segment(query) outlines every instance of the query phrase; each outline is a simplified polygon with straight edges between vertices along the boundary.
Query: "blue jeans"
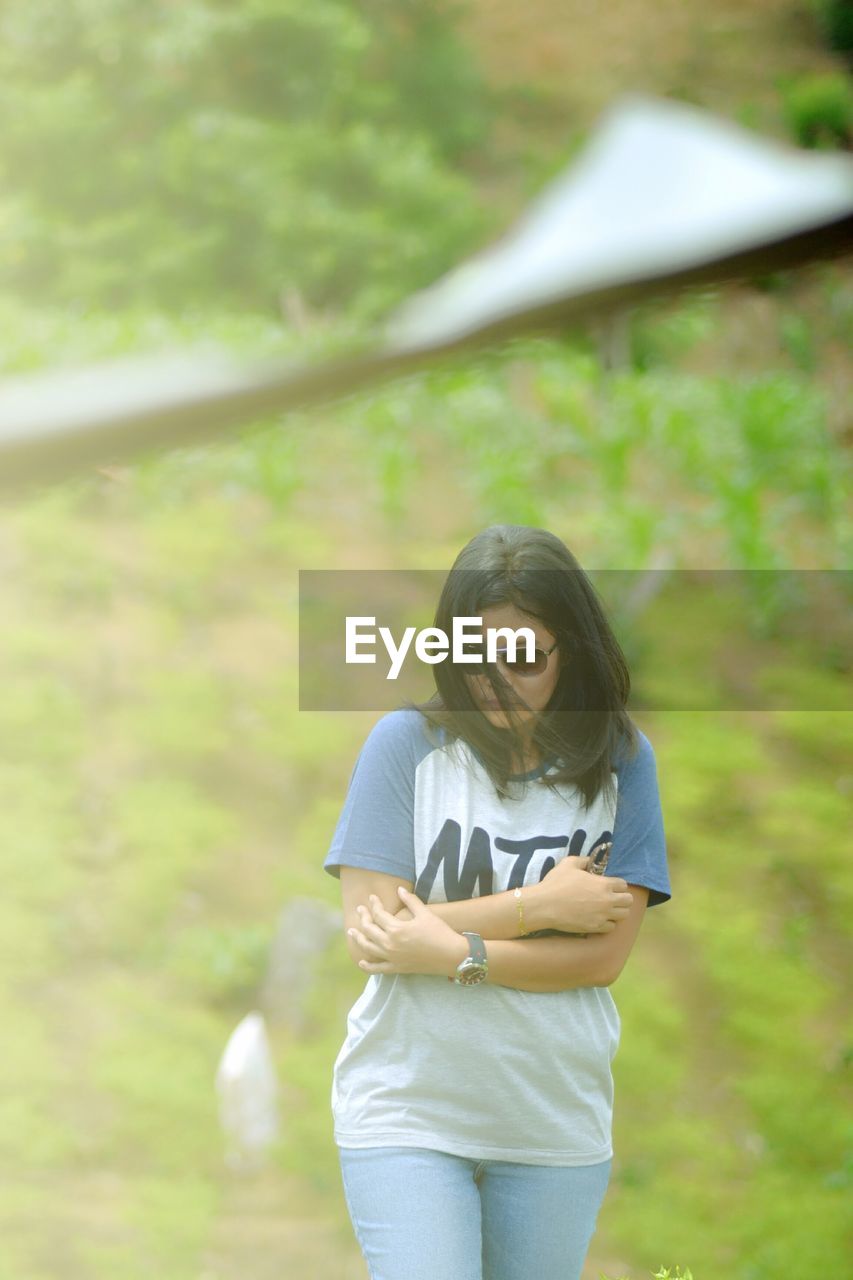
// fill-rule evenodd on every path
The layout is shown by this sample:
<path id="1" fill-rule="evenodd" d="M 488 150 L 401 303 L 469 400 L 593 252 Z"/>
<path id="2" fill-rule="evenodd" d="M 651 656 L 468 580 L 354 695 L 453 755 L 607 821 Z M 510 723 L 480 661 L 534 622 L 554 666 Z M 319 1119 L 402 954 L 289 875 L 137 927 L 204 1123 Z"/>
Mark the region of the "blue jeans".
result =
<path id="1" fill-rule="evenodd" d="M 357 1240 L 368 1263 L 371 1280 L 578 1280 L 610 1175 L 611 1161 L 583 1167 L 548 1166 L 463 1157 L 421 1147 L 383 1147 L 359 1149 L 338 1147 L 346 1202 Z"/>

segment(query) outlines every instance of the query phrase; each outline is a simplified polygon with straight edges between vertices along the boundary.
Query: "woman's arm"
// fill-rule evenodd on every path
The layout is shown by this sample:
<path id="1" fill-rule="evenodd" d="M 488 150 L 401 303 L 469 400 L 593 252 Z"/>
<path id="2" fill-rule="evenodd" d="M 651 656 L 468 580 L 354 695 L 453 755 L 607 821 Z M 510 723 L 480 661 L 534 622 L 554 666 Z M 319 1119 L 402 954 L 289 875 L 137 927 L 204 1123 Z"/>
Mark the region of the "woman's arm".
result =
<path id="1" fill-rule="evenodd" d="M 489 895 L 442 903 L 428 903 L 429 909 L 460 933 L 464 930 L 476 932 L 485 938 L 510 940 L 521 938 L 518 904 L 513 889 Z M 547 908 L 548 901 L 538 885 L 525 885 L 522 890 L 521 902 L 525 931 L 529 933 L 552 927 Z M 397 912 L 401 919 L 411 919 L 411 914 L 406 907 Z"/>
<path id="2" fill-rule="evenodd" d="M 565 934 L 610 933 L 628 914 L 633 902 L 626 882 L 618 877 L 589 874 L 589 857 L 570 856 L 560 859 L 541 881 L 521 886 L 519 900 L 513 890 L 445 903 L 427 903 L 432 911 L 457 931 L 469 930 L 495 940 L 520 938 L 528 934 L 554 931 Z M 397 912 L 401 919 L 412 919 L 406 908 Z"/>
<path id="3" fill-rule="evenodd" d="M 359 930 L 361 923 L 360 906 L 369 902 L 372 896 L 377 897 L 384 908 L 391 913 L 397 912 L 402 904 L 396 889 L 400 885 L 411 891 L 413 884 L 412 880 L 404 881 L 393 875 L 355 867 L 341 866 L 340 873 L 345 935 L 347 947 L 354 964 L 366 958 L 367 954 L 350 932 L 354 928 Z M 407 908 L 407 918 L 412 918 Z"/>
<path id="4" fill-rule="evenodd" d="M 384 877 L 383 898 L 367 891 L 368 906 L 360 905 L 359 898 L 367 889 L 366 877 L 374 880 L 380 874 L 342 867 L 350 954 L 364 973 L 414 973 L 453 976 L 461 959 L 467 954 L 467 942 L 429 907 L 411 894 L 412 909 L 407 920 L 391 912 L 388 897 L 395 883 L 392 877 Z M 515 940 L 485 939 L 489 965 L 488 982 L 536 992 L 551 992 L 583 986 L 603 986 L 615 981 L 625 962 L 638 933 L 648 895 L 646 888 L 630 887 L 631 909 L 609 932 L 585 937 L 520 938 Z"/>
<path id="5" fill-rule="evenodd" d="M 520 886 L 520 901 L 512 890 L 452 902 L 425 904 L 415 897 L 415 904 L 431 913 L 429 921 L 422 919 L 417 930 L 409 930 L 413 953 L 430 966 L 420 972 L 436 972 L 436 950 L 441 951 L 442 963 L 451 951 L 461 959 L 467 944 L 460 934 L 467 929 L 493 941 L 545 941 L 536 935 L 556 933 L 558 942 L 572 935 L 609 934 L 628 917 L 634 901 L 625 881 L 617 877 L 592 875 L 586 870 L 590 859 L 573 856 L 560 859 L 541 881 Z M 413 920 L 413 914 L 397 895 L 402 880 L 391 873 L 340 864 L 339 871 L 343 900 L 347 946 L 353 962 L 377 959 L 376 950 L 365 950 L 363 941 L 365 926 L 376 922 L 374 902 L 399 924 Z M 402 886 L 411 892 L 413 882 L 407 879 Z M 401 946 L 403 939 L 398 935 L 395 940 Z"/>
<path id="6" fill-rule="evenodd" d="M 485 940 L 489 968 L 486 981 L 528 991 L 551 992 L 589 986 L 608 986 L 617 979 L 627 960 L 638 934 L 646 909 L 648 890 L 644 887 L 629 885 L 632 903 L 629 913 L 610 932 L 579 937 L 567 936 L 509 940 Z"/>

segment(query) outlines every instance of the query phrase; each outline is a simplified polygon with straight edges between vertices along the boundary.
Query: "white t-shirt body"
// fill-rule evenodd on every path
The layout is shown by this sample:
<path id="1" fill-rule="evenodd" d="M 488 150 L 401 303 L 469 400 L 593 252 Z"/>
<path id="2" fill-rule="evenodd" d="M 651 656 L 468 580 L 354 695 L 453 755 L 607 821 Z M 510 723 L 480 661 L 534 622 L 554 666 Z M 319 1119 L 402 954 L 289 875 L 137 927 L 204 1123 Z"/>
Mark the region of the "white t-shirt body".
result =
<path id="1" fill-rule="evenodd" d="M 556 1165 L 591 1165 L 610 1158 L 613 1091 L 611 1063 L 619 1042 L 619 1017 L 608 987 L 587 987 L 547 993 L 531 992 L 487 982 L 464 988 L 441 976 L 372 974 L 349 1013 L 346 1037 L 334 1064 L 332 1091 L 335 1142 L 342 1147 L 419 1146 L 471 1157 Z M 425 903 L 465 899 L 536 883 L 563 857 L 586 854 L 605 838 L 614 840 L 606 873 L 649 888 L 651 905 L 671 896 L 653 751 L 642 732 L 638 756 L 615 765 L 616 799 L 609 802 L 601 795 L 587 808 L 577 787 L 560 786 L 556 792 L 536 781 L 554 767 L 552 760 L 515 780 L 510 798 L 500 800 L 485 769 L 467 744 L 432 730 L 418 711 L 403 709 L 386 714 L 372 729 L 358 757 L 324 867 L 338 877 L 340 865 L 364 867 L 414 882 L 414 891 Z"/>

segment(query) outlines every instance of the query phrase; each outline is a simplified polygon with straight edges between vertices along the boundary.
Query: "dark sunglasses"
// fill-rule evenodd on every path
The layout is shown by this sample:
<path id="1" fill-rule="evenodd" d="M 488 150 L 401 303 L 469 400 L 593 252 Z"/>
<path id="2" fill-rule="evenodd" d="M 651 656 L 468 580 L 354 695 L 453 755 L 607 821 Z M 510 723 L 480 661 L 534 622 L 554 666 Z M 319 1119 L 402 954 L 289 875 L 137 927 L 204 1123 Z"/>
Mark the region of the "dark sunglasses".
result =
<path id="1" fill-rule="evenodd" d="M 524 676 L 532 676 L 542 674 L 548 665 L 548 657 L 558 647 L 556 642 L 546 650 L 536 647 L 532 661 L 526 658 L 526 648 L 521 642 L 516 646 L 516 658 L 509 659 L 507 647 L 496 647 L 496 656 L 500 659 L 507 671 Z M 484 646 L 475 642 L 463 644 L 462 651 L 464 655 L 477 658 L 477 662 L 469 661 L 459 665 L 464 674 L 479 674 L 486 670 L 491 664 L 486 661 Z"/>

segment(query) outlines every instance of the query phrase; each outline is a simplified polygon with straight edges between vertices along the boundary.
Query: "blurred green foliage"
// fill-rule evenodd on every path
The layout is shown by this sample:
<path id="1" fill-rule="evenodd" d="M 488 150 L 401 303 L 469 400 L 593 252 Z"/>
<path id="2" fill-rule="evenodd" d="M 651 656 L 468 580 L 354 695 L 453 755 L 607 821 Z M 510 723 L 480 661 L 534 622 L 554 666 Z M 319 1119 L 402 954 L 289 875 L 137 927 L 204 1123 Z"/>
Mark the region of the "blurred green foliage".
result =
<path id="1" fill-rule="evenodd" d="M 853 82 L 842 71 L 801 77 L 788 84 L 783 91 L 783 107 L 788 126 L 799 145 L 808 148 L 850 148 L 853 143 Z"/>
<path id="2" fill-rule="evenodd" d="M 374 315 L 454 262 L 482 233 L 487 218 L 471 184 L 451 162 L 486 139 L 489 97 L 443 6 L 428 2 L 348 4 L 343 0 L 245 0 L 240 4 L 201 0 L 140 6 L 132 0 L 29 0 L 0 11 L 0 174 L 4 193 L 0 202 L 0 288 L 40 298 L 124 306 L 142 300 L 172 307 L 203 300 L 271 311 L 295 292 L 310 307 L 356 307 Z"/>
<path id="3" fill-rule="evenodd" d="M 304 892 L 339 907 L 339 885 L 319 870 L 357 750 L 374 717 L 298 712 L 296 572 L 305 565 L 441 566 L 484 524 L 504 520 L 552 527 L 590 568 L 846 566 L 851 552 L 849 448 L 838 425 L 838 354 L 850 343 L 853 309 L 844 272 L 826 267 L 807 306 L 782 272 L 767 281 L 761 322 L 741 327 L 742 365 L 721 354 L 733 315 L 715 289 L 640 308 L 627 317 L 624 360 L 609 366 L 594 330 L 477 355 L 311 413 L 269 417 L 220 444 L 149 456 L 107 475 L 92 471 L 4 510 L 0 536 L 0 732 L 8 748 L 0 764 L 0 931 L 7 963 L 1 986 L 0 1123 L 2 1267 L 16 1280 L 180 1280 L 294 1270 L 329 1280 L 358 1255 L 343 1205 L 329 1117 L 329 1079 L 349 1008 L 364 984 L 339 939 L 319 961 L 302 1037 L 274 1030 L 284 1121 L 269 1181 L 240 1187 L 223 1176 L 213 1076 L 229 1033 L 258 996 L 280 903 Z M 127 0 L 31 0 L 0 11 L 0 290 L 0 367 L 9 372 L 214 339 L 236 352 L 307 358 L 342 347 L 372 317 L 465 255 L 495 215 L 468 175 L 492 149 L 491 102 L 448 0 L 257 0 L 132 4 Z M 644 715 L 657 758 L 676 899 L 651 918 L 615 993 L 625 1029 L 616 1067 L 616 1162 L 597 1240 L 644 1275 L 664 1257 L 689 1259 L 697 1276 L 752 1280 L 843 1274 L 853 1137 L 843 1108 L 852 1053 L 841 1007 L 853 889 L 842 833 L 851 826 L 850 714 L 782 711 Z M 625 637 L 641 690 L 676 707 L 691 685 L 668 645 L 676 629 L 695 641 L 738 620 L 730 600 L 683 616 L 660 600 L 650 635 Z M 766 690 L 845 706 L 848 656 L 827 650 L 818 659 L 787 643 L 761 676 Z M 838 145 L 848 91 L 792 85 L 791 127 L 803 143 Z M 757 596 L 738 657 L 749 663 L 785 601 Z M 531 182 L 563 163 L 544 151 L 529 158 Z"/>
<path id="4" fill-rule="evenodd" d="M 693 1280 L 692 1273 L 689 1269 L 682 1271 L 680 1267 L 676 1266 L 674 1273 L 670 1268 L 662 1267 L 653 1275 L 652 1280 Z M 603 1276 L 601 1280 L 607 1280 Z"/>
<path id="5" fill-rule="evenodd" d="M 339 562 L 342 546 L 431 569 L 457 551 L 463 534 L 493 520 L 525 518 L 555 529 L 591 567 L 641 568 L 665 551 L 676 565 L 786 566 L 809 538 L 813 562 L 840 565 L 848 532 L 840 502 L 850 464 L 826 422 L 825 392 L 783 350 L 761 375 L 723 377 L 678 367 L 716 329 L 714 297 L 677 308 L 636 317 L 646 354 L 635 366 L 604 372 L 591 339 L 528 342 L 429 372 L 317 412 L 259 424 L 224 444 L 146 458 L 111 480 L 92 474 L 5 512 L 0 657 L 5 689 L 0 724 L 16 755 L 0 769 L 0 839 L 6 876 L 0 921 L 15 973 L 0 1001 L 12 1051 L 0 1068 L 7 1105 L 2 1154 L 24 1172 L 17 1196 L 0 1207 L 0 1228 L 24 1280 L 59 1273 L 37 1268 L 46 1171 L 61 1181 L 108 1168 L 123 1180 L 99 1228 L 79 1226 L 82 1209 L 72 1198 L 67 1211 L 75 1264 L 84 1274 L 142 1276 L 150 1265 L 177 1277 L 193 1276 L 232 1195 L 221 1179 L 213 1074 L 229 1033 L 257 997 L 273 936 L 276 905 L 305 892 L 338 907 L 339 886 L 318 870 L 361 738 L 374 718 L 298 712 L 296 569 Z M 726 1274 L 732 1280 L 787 1280 L 791 1255 L 808 1275 L 832 1270 L 842 1256 L 851 1135 L 841 1120 L 849 1053 L 839 1009 L 852 888 L 840 833 L 850 826 L 849 713 L 671 713 L 642 717 L 657 753 L 676 901 L 652 917 L 615 994 L 625 1030 L 616 1066 L 616 1162 L 598 1238 L 644 1275 L 664 1257 L 690 1259 L 696 1275 Z M 363 984 L 340 942 L 319 963 L 303 1036 L 275 1031 L 275 1056 L 283 1087 L 283 1137 L 274 1152 L 274 1176 L 297 1180 L 346 1232 L 330 1128 L 328 1080 L 348 1010 Z M 191 333 L 200 320 L 98 315 L 81 331 L 67 313 L 17 310 L 6 360 L 37 365 L 53 347 L 90 355 Z M 668 637 L 736 623 L 718 601 L 685 617 L 655 608 L 633 669 L 641 690 L 675 705 L 689 674 L 674 668 Z M 807 665 L 786 642 L 769 678 L 775 687 L 844 704 L 844 664 Z M 207 329 L 240 350 L 273 350 L 294 340 L 260 317 L 217 315 Z M 299 469 L 271 486 L 262 460 L 276 460 L 279 441 Z M 318 1250 L 334 1229 L 314 1221 Z M 836 305 L 822 323 L 848 323 Z M 739 656 L 750 663 L 748 627 Z"/>

